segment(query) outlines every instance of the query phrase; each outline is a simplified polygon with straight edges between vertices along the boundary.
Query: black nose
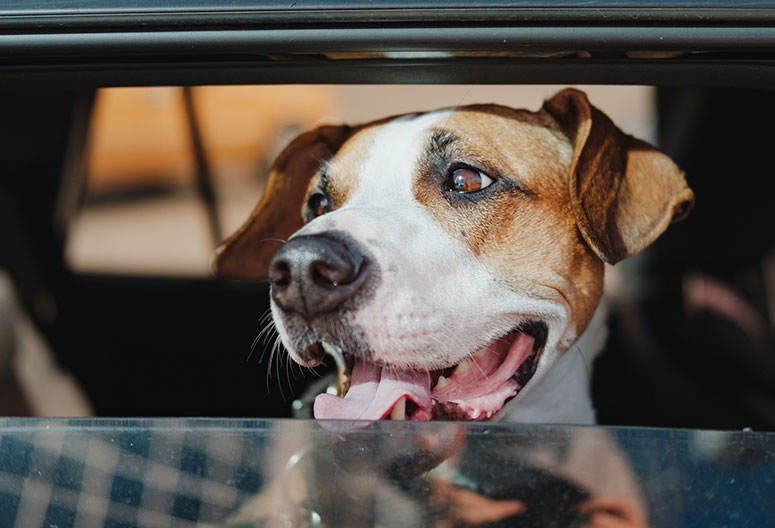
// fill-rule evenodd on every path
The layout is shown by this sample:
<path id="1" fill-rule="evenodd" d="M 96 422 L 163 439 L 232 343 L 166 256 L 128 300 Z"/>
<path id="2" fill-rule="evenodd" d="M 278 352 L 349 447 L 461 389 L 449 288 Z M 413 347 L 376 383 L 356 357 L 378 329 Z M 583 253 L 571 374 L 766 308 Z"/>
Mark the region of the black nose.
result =
<path id="1" fill-rule="evenodd" d="M 274 256 L 269 265 L 268 278 L 272 285 L 271 294 L 274 301 L 284 310 L 296 312 L 309 318 L 317 314 L 330 311 L 355 295 L 365 282 L 367 263 L 367 258 L 355 246 L 324 233 L 319 235 L 301 236 L 292 239 L 282 246 Z"/>

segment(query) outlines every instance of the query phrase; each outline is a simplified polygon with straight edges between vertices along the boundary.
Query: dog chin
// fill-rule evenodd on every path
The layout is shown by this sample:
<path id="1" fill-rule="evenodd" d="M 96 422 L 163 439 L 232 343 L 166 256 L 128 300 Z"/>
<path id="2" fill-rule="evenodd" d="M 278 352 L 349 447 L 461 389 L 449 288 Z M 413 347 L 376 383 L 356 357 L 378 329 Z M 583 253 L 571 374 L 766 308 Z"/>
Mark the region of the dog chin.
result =
<path id="1" fill-rule="evenodd" d="M 317 420 L 348 420 L 352 421 L 395 420 L 449 420 L 474 421 L 491 419 L 530 382 L 535 372 L 547 341 L 548 327 L 544 321 L 531 321 L 520 325 L 483 348 L 476 351 L 458 364 L 439 369 L 406 368 L 372 360 L 322 341 L 308 344 L 304 356 L 326 352 L 336 357 L 342 382 L 339 395 L 321 394 L 315 400 L 314 415 Z"/>

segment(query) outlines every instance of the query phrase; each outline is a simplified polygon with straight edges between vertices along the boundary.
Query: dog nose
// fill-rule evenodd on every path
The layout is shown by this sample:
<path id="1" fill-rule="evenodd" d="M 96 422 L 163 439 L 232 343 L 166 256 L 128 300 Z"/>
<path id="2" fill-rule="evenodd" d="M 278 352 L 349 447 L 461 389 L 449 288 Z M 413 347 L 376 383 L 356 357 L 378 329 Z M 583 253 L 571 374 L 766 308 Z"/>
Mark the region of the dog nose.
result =
<path id="1" fill-rule="evenodd" d="M 309 318 L 317 314 L 332 310 L 353 296 L 365 282 L 367 259 L 361 252 L 340 240 L 323 234 L 294 237 L 280 248 L 269 264 L 268 277 L 272 286 L 271 293 L 273 300 L 284 310 L 296 312 Z"/>

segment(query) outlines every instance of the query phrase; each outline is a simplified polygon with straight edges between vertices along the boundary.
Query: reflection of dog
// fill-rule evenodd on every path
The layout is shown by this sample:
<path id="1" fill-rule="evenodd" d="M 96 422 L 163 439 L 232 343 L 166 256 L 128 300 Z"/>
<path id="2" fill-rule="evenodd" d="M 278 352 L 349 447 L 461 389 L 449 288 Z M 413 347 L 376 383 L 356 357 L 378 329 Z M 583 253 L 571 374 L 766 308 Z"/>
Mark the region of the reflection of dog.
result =
<path id="1" fill-rule="evenodd" d="M 583 355 L 568 352 L 581 339 L 590 339 L 589 347 L 601 346 L 596 310 L 602 293 L 604 262 L 613 264 L 645 248 L 673 221 L 685 217 L 694 198 L 676 164 L 648 144 L 624 134 L 579 91 L 564 89 L 535 113 L 492 105 L 476 105 L 401 116 L 354 127 L 324 126 L 297 137 L 276 160 L 265 196 L 245 225 L 220 247 L 214 266 L 221 275 L 270 278 L 273 316 L 283 342 L 295 361 L 311 367 L 321 362 L 326 344 L 342 351 L 348 377 L 345 396 L 320 395 L 315 404 L 316 418 L 379 419 L 487 419 L 498 413 L 499 420 L 593 422 L 594 415 L 587 391 L 588 376 Z M 597 351 L 581 344 L 586 361 Z M 277 239 L 289 239 L 273 257 Z"/>

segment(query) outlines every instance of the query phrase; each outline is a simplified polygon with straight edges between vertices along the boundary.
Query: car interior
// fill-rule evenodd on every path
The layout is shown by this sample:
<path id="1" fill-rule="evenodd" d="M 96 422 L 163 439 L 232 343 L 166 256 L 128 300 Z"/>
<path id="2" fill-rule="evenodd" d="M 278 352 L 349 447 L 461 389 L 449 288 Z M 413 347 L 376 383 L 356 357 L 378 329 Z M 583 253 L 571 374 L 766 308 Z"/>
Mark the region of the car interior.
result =
<path id="1" fill-rule="evenodd" d="M 47 416 L 225 418 L 267 419 L 309 416 L 299 410 L 318 379 L 336 367 L 331 359 L 313 372 L 290 363 L 267 328 L 269 282 L 215 277 L 210 269 L 213 251 L 247 216 L 262 194 L 271 160 L 298 133 L 326 120 L 356 123 L 398 113 L 490 101 L 534 110 L 561 87 L 578 86 L 627 132 L 651 141 L 678 163 L 697 197 L 689 219 L 670 227 L 650 248 L 608 273 L 609 337 L 589 377 L 599 425 L 666 429 L 775 432 L 775 223 L 772 219 L 770 144 L 775 113 L 775 3 L 665 0 L 646 5 L 628 0 L 439 2 L 309 0 L 297 2 L 235 0 L 227 8 L 206 0 L 86 2 L 87 7 L 61 2 L 5 2 L 0 17 L 0 416 Z M 733 460 L 774 461 L 773 438 L 764 436 Z M 647 498 L 652 506 L 670 493 L 666 486 Z"/>

